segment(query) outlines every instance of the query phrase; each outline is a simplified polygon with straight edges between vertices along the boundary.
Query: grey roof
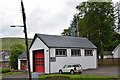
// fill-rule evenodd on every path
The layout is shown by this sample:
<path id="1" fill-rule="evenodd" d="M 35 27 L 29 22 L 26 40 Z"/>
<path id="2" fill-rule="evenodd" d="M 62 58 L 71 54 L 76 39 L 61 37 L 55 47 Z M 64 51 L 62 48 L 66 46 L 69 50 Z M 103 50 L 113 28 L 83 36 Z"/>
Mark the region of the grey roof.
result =
<path id="1" fill-rule="evenodd" d="M 27 57 L 27 56 L 26 52 L 23 52 L 23 53 L 19 55 L 18 59 L 26 59 Z"/>
<path id="2" fill-rule="evenodd" d="M 65 36 L 61 36 L 51 35 L 41 34 L 37 34 L 34 36 L 38 36 L 40 40 L 41 40 L 47 45 L 45 46 L 52 47 L 57 48 L 55 47 L 60 48 L 97 48 L 95 45 L 86 38 L 81 37 L 77 37 Z"/>

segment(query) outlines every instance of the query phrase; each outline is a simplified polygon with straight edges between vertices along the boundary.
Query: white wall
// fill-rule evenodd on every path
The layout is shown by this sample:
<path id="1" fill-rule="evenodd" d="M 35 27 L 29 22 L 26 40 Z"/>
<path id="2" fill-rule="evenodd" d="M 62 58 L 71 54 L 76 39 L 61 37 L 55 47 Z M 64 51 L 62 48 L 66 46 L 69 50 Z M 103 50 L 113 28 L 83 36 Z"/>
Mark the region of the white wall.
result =
<path id="1" fill-rule="evenodd" d="M 97 55 L 96 57 L 97 53 L 96 55 L 96 49 L 93 50 L 93 56 L 84 56 L 84 49 L 81 49 L 81 56 L 73 57 L 71 57 L 71 49 L 67 49 L 67 57 L 56 57 L 56 62 L 51 62 L 50 65 L 50 69 L 51 67 L 50 73 L 54 73 L 58 72 L 60 68 L 61 68 L 66 64 L 75 64 L 73 63 L 81 64 L 83 68 L 83 69 L 96 68 L 97 68 Z M 55 57 L 55 48 L 51 48 L 50 51 L 51 55 L 50 53 L 50 57 Z M 63 48 L 58 48 L 61 49 Z"/>
<path id="2" fill-rule="evenodd" d="M 45 66 L 45 73 L 49 73 L 49 48 L 37 37 L 34 42 L 30 49 L 30 62 L 31 68 L 31 72 L 33 72 L 33 50 L 37 50 L 44 49 L 44 58 L 45 62 L 44 60 L 45 64 L 44 62 Z"/>
<path id="3" fill-rule="evenodd" d="M 21 66 L 20 60 L 22 59 L 18 59 L 18 70 L 20 70 L 20 64 Z"/>

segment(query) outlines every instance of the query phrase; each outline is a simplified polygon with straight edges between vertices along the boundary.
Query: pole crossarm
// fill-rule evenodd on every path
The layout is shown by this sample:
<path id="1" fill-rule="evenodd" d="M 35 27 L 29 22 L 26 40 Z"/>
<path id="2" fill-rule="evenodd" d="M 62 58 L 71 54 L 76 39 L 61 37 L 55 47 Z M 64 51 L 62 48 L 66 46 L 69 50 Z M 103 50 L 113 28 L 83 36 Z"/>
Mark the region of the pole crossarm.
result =
<path id="1" fill-rule="evenodd" d="M 12 25 L 9 27 L 25 27 L 23 26 L 18 25 L 20 26 L 18 26 Z"/>

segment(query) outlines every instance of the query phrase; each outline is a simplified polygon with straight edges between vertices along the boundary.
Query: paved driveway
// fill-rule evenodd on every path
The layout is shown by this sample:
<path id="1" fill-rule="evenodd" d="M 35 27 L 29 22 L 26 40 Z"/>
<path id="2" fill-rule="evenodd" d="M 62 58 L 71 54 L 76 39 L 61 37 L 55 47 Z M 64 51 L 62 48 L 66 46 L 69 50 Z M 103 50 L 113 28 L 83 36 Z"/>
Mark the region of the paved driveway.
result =
<path id="1" fill-rule="evenodd" d="M 86 74 L 90 75 L 88 74 L 92 75 L 96 75 L 101 76 L 99 75 L 104 76 L 118 76 L 118 73 L 120 75 L 118 71 L 119 70 L 120 70 L 118 67 L 98 67 L 97 69 L 87 70 L 83 71 L 83 75 L 84 74 L 88 75 Z"/>

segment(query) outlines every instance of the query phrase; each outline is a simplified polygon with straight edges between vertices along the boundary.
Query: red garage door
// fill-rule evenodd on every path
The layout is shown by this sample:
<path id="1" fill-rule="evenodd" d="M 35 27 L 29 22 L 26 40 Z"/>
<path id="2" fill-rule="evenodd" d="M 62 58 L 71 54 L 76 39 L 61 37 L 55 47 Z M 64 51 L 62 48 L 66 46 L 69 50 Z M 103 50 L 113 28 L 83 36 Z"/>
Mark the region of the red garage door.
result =
<path id="1" fill-rule="evenodd" d="M 34 62 L 35 60 L 34 64 L 34 68 L 35 72 L 44 72 L 44 52 L 42 51 L 39 51 L 35 52 Z"/>

